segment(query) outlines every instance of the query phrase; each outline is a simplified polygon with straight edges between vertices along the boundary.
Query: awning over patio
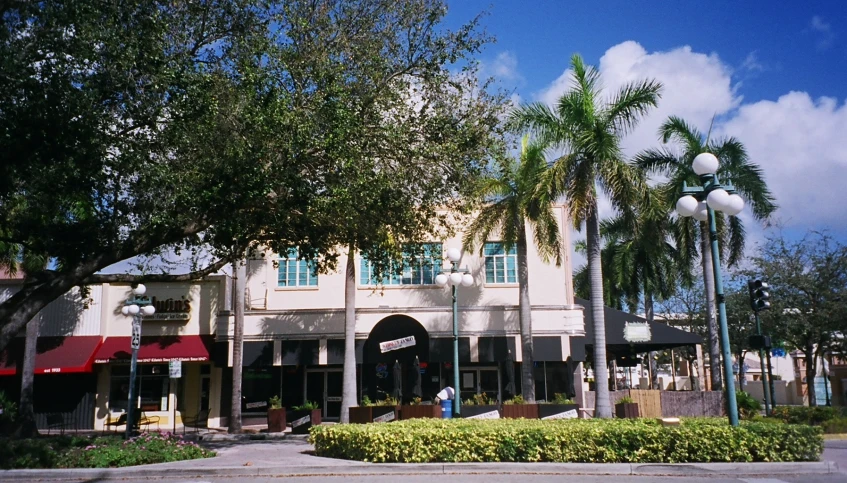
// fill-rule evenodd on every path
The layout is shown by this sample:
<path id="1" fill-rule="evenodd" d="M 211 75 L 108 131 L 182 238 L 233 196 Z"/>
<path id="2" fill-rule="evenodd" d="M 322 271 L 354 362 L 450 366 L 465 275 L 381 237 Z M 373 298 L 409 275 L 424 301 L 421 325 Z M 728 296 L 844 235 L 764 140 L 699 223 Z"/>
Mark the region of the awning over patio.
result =
<path id="1" fill-rule="evenodd" d="M 636 353 L 641 353 L 694 345 L 703 343 L 703 339 L 694 333 L 671 327 L 665 324 L 657 322 L 650 323 L 650 341 L 630 343 L 624 337 L 624 328 L 627 322 L 633 322 L 648 323 L 645 318 L 607 307 L 605 307 L 606 346 L 608 351 L 616 355 Z M 575 298 L 575 303 L 585 307 L 584 314 L 586 336 L 580 342 L 590 351 L 593 346 L 594 324 L 589 301 L 584 299 Z M 572 341 L 579 341 L 579 338 L 573 338 Z"/>
<path id="2" fill-rule="evenodd" d="M 64 337 L 40 337 L 36 345 L 35 374 L 46 374 L 69 373 L 91 372 L 94 355 L 104 340 L 100 336 L 68 336 Z M 14 375 L 18 369 L 17 364 L 22 360 L 25 343 L 23 338 L 17 338 L 10 342 L 8 346 L 0 355 L 0 375 Z"/>
<path id="3" fill-rule="evenodd" d="M 141 344 L 138 354 L 138 363 L 159 363 L 173 360 L 187 362 L 204 362 L 210 360 L 210 354 L 214 336 L 187 335 L 175 336 L 145 336 L 141 338 Z M 116 361 L 128 361 L 131 357 L 130 337 L 108 337 L 102 346 L 97 352 L 94 361 L 96 363 L 106 363 Z"/>

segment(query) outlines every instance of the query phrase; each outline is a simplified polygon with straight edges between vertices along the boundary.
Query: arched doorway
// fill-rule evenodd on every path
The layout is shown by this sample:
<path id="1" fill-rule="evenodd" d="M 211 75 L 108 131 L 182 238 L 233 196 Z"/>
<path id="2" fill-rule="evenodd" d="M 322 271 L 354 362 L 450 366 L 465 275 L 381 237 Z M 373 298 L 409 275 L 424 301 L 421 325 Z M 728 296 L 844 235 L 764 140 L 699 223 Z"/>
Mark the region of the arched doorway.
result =
<path id="1" fill-rule="evenodd" d="M 399 362 L 401 370 L 402 401 L 411 401 L 415 375 L 413 369 L 414 359 L 418 358 L 422 366 L 420 375 L 425 400 L 429 397 L 431 377 L 430 372 L 440 370 L 437 364 L 430 368 L 428 363 L 430 350 L 429 334 L 423 326 L 414 318 L 404 315 L 392 315 L 385 318 L 375 325 L 364 344 L 362 355 L 363 370 L 362 379 L 362 394 L 373 400 L 381 400 L 393 394 L 394 387 L 394 365 Z"/>

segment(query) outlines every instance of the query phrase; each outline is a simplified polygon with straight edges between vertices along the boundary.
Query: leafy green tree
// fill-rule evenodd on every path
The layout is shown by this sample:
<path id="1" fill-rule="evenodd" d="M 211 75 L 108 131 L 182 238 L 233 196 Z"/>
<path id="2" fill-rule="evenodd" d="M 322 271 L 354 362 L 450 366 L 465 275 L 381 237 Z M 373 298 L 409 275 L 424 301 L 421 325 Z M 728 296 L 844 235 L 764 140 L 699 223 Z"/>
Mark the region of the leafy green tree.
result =
<path id="1" fill-rule="evenodd" d="M 566 195 L 570 219 L 578 229 L 585 223 L 588 262 L 591 286 L 591 311 L 595 322 L 594 368 L 597 385 L 595 416 L 609 419 L 612 415 L 607 383 L 608 374 L 605 337 L 604 296 L 598 199 L 601 192 L 608 196 L 614 208 L 622 214 L 628 213 L 643 191 L 645 184 L 639 172 L 625 162 L 620 146 L 621 137 L 634 127 L 641 116 L 657 103 L 662 85 L 654 80 L 645 80 L 626 84 L 606 101 L 600 86 L 600 74 L 594 67 L 586 65 L 578 54 L 571 58 L 571 89 L 562 95 L 552 108 L 540 103 L 521 106 L 510 114 L 509 122 L 514 129 L 532 131 L 542 144 L 562 148 L 566 153 L 556 160 L 549 171 L 547 185 L 552 195 Z"/>
<path id="2" fill-rule="evenodd" d="M 814 378 L 817 373 L 817 361 L 826 355 L 835 340 L 843 338 L 844 322 L 847 318 L 847 247 L 826 233 L 809 232 L 801 240 L 791 241 L 780 235 L 770 237 L 753 258 L 754 269 L 749 272 L 750 276 L 760 277 L 770 284 L 771 309 L 761 312 L 764 331 L 770 334 L 774 340 L 784 341 L 788 349 L 801 351 L 806 361 L 806 378 L 810 405 L 817 405 L 814 388 Z"/>
<path id="3" fill-rule="evenodd" d="M 719 159 L 720 165 L 717 174 L 722 183 L 731 183 L 751 208 L 756 220 L 765 222 L 776 209 L 774 199 L 764 180 L 762 170 L 750 160 L 742 143 L 734 138 L 712 141 L 683 119 L 671 116 L 660 128 L 659 135 L 664 143 L 674 142 L 680 151 L 666 147 L 644 151 L 636 156 L 635 164 L 649 174 L 663 176 L 668 180 L 660 186 L 666 206 L 671 210 L 682 195 L 683 183 L 696 186 L 702 184 L 691 167 L 694 157 L 703 152 L 711 152 Z M 685 272 L 689 273 L 699 254 L 705 283 L 706 312 L 709 325 L 709 362 L 711 370 L 711 386 L 713 390 L 721 390 L 721 371 L 715 369 L 719 366 L 720 352 L 716 313 L 714 279 L 709 242 L 709 228 L 707 222 L 698 222 L 692 218 L 678 217 L 676 221 L 675 240 L 681 265 L 688 268 Z M 745 243 L 745 229 L 740 218 L 715 212 L 722 256 L 730 267 L 736 265 L 742 257 Z"/>
<path id="4" fill-rule="evenodd" d="M 702 281 L 696 281 L 690 286 L 681 283 L 671 296 L 661 304 L 663 317 L 667 324 L 679 327 L 692 332 L 708 341 L 708 329 L 705 312 Z M 692 390 L 697 390 L 701 388 L 699 379 L 700 369 L 697 351 L 695 347 L 680 347 L 675 352 L 688 364 Z"/>
<path id="5" fill-rule="evenodd" d="M 494 175 L 482 181 L 479 194 L 486 203 L 482 206 L 465 232 L 463 243 L 466 250 L 482 249 L 492 233 L 497 233 L 507 252 L 514 246 L 517 254 L 517 270 L 519 289 L 519 317 L 522 351 L 522 398 L 529 402 L 535 402 L 535 394 L 531 315 L 531 306 L 529 294 L 529 274 L 527 224 L 532 232 L 532 240 L 544 262 L 554 261 L 558 267 L 562 262 L 562 242 L 561 231 L 552 208 L 552 202 L 542 184 L 542 178 L 548 167 L 542 146 L 530 143 L 528 137 L 523 136 L 519 161 L 505 157 L 498 160 Z"/>

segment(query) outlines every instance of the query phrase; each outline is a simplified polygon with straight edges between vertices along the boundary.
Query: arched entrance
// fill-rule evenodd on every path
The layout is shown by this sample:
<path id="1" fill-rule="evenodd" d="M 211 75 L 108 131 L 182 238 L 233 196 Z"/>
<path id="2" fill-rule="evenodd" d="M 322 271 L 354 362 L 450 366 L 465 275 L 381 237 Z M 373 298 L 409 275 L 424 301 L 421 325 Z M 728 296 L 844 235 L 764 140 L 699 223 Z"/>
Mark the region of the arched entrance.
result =
<path id="1" fill-rule="evenodd" d="M 405 315 L 392 315 L 385 318 L 375 325 L 364 344 L 362 355 L 362 394 L 367 396 L 372 400 L 381 400 L 393 394 L 394 386 L 394 366 L 396 362 L 400 364 L 401 373 L 402 401 L 411 400 L 415 374 L 413 369 L 414 359 L 418 358 L 422 366 L 420 375 L 425 399 L 431 391 L 428 386 L 431 381 L 430 372 L 440 370 L 438 365 L 429 366 L 430 341 L 428 332 L 416 319 Z"/>

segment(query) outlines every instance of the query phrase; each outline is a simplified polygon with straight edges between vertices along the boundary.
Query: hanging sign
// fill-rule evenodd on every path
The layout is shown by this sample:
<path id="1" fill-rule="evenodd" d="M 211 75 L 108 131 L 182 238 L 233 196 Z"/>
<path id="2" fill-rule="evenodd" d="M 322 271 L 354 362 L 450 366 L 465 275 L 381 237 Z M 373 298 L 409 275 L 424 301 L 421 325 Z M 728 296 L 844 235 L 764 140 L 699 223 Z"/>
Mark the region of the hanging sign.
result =
<path id="1" fill-rule="evenodd" d="M 416 342 L 414 336 L 409 336 L 403 338 L 390 341 L 383 342 L 379 343 L 381 352 L 383 353 L 404 348 L 409 347 L 415 346 Z"/>
<path id="2" fill-rule="evenodd" d="M 651 330 L 647 322 L 626 322 L 624 329 L 624 339 L 628 342 L 634 343 L 637 342 L 647 342 L 651 340 Z"/>
<path id="3" fill-rule="evenodd" d="M 141 336 L 141 326 L 139 323 L 133 322 L 132 326 L 131 341 L 131 349 L 136 350 L 140 348 Z"/>
<path id="4" fill-rule="evenodd" d="M 169 378 L 181 378 L 182 370 L 182 362 L 178 360 L 170 360 L 169 363 Z"/>

